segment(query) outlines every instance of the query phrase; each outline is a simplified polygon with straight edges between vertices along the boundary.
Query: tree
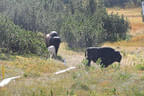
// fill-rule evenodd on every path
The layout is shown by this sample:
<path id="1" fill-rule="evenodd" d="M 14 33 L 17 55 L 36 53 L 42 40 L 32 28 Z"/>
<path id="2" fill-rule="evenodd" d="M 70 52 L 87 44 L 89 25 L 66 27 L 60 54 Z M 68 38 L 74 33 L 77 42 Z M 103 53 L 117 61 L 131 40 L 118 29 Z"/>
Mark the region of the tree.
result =
<path id="1" fill-rule="evenodd" d="M 129 26 L 126 20 L 122 17 L 114 14 L 108 15 L 104 6 L 105 0 L 22 0 L 1 0 L 2 4 L 2 5 L 0 3 L 0 7 L 2 11 L 0 11 L 3 15 L 8 16 L 14 23 L 14 24 L 19 26 L 27 31 L 33 32 L 37 34 L 37 32 L 49 33 L 50 31 L 55 30 L 60 34 L 62 39 L 66 41 L 70 47 L 80 47 L 97 46 L 102 43 L 106 41 L 113 41 L 121 39 L 125 39 L 127 30 L 128 30 Z M 109 0 L 108 4 L 112 5 L 117 4 L 125 4 L 124 2 L 129 0 Z M 4 4 L 7 6 L 2 6 Z"/>

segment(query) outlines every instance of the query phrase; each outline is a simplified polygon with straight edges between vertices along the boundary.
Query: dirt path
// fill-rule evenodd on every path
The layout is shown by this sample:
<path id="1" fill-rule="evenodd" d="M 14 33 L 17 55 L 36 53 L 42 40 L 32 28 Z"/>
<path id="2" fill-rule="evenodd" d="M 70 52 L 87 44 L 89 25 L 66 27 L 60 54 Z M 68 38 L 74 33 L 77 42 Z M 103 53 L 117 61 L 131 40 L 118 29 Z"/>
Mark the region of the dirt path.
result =
<path id="1" fill-rule="evenodd" d="M 80 65 L 82 60 L 86 57 L 84 57 L 84 52 L 75 52 L 71 50 L 67 50 L 65 47 L 65 45 L 66 44 L 62 43 L 59 49 L 59 51 L 58 55 L 60 55 L 64 60 L 65 61 L 65 65 L 69 67 Z M 64 49 L 66 50 L 63 50 Z"/>
<path id="2" fill-rule="evenodd" d="M 67 55 L 69 54 L 62 54 L 64 59 L 65 59 L 65 65 L 71 67 L 72 66 L 76 66 L 80 64 L 81 64 L 81 62 L 83 59 L 85 57 L 79 54 Z"/>

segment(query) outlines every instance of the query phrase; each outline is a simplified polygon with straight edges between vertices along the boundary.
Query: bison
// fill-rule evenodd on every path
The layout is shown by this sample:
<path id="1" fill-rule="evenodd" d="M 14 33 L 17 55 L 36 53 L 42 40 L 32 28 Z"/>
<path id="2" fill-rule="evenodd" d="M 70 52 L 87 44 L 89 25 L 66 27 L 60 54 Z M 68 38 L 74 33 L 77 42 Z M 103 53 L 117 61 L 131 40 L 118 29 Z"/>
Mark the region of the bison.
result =
<path id="1" fill-rule="evenodd" d="M 113 48 L 107 47 L 89 47 L 86 49 L 85 56 L 88 61 L 88 64 L 86 65 L 90 66 L 91 61 L 96 62 L 100 57 L 101 60 L 100 65 L 104 66 L 102 67 L 107 67 L 113 63 L 114 62 L 120 62 L 122 58 L 122 57 L 119 51 L 115 51 Z"/>
<path id="2" fill-rule="evenodd" d="M 57 32 L 55 31 L 53 31 L 48 34 L 46 34 L 45 40 L 46 46 L 47 48 L 52 45 L 55 47 L 56 54 L 57 54 L 59 47 L 59 46 L 61 42 L 61 38 L 59 37 Z"/>

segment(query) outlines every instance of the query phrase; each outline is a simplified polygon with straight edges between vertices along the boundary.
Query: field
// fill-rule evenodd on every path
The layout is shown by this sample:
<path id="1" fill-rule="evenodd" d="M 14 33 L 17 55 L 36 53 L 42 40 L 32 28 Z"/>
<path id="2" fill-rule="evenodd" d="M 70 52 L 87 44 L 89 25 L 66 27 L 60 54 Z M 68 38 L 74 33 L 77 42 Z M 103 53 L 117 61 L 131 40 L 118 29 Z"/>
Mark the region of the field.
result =
<path id="1" fill-rule="evenodd" d="M 125 9 L 127 10 L 119 9 L 108 9 L 108 13 L 115 12 L 113 13 L 123 14 L 127 17 L 130 22 L 131 26 L 130 35 L 132 36 L 129 40 L 125 41 L 121 41 L 113 43 L 106 43 L 102 46 L 110 46 L 120 51 L 123 57 L 120 64 L 115 63 L 107 68 L 102 68 L 97 64 L 92 63 L 92 66 L 88 68 L 83 65 L 87 62 L 84 59 L 84 52 L 79 52 L 73 51 L 68 48 L 66 43 L 61 43 L 58 55 L 61 59 L 59 60 L 48 59 L 32 55 L 26 56 L 17 56 L 13 55 L 8 56 L 7 54 L 1 54 L 0 56 L 3 60 L 0 61 L 0 69 L 2 69 L 2 65 L 4 65 L 5 74 L 5 78 L 19 75 L 23 77 L 14 81 L 14 80 L 6 86 L 0 89 L 0 96 L 144 96 L 144 66 L 144 43 L 143 45 L 144 37 L 144 25 L 140 16 L 141 8 L 137 8 L 135 9 Z M 76 69 L 61 74 L 55 75 L 54 73 L 60 70 L 67 68 L 72 66 L 76 66 Z M 2 78 L 2 70 L 0 70 L 0 75 Z"/>
<path id="2" fill-rule="evenodd" d="M 131 39 L 127 41 L 122 41 L 117 43 L 117 42 L 113 44 L 119 45 L 120 44 L 122 46 L 134 46 L 141 47 L 139 46 L 143 47 L 144 45 L 143 43 L 144 39 L 144 22 L 142 22 L 142 17 L 141 10 L 143 9 L 139 8 L 134 8 L 136 9 L 107 9 L 107 10 L 110 15 L 113 11 L 113 15 L 114 14 L 124 15 L 128 20 L 130 22 L 131 28 L 129 31 L 130 36 L 131 34 Z"/>

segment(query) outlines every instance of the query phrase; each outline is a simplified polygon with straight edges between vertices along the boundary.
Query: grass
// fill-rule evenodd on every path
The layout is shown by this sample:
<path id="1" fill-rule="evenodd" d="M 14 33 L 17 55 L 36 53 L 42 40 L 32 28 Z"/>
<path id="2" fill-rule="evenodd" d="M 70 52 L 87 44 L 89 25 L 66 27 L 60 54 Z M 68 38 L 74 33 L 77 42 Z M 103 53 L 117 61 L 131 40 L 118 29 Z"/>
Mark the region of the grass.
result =
<path id="1" fill-rule="evenodd" d="M 12 70 L 7 73 L 5 73 L 9 76 L 13 74 L 23 74 L 23 77 L 19 79 L 14 82 L 12 81 L 10 84 L 3 88 L 0 88 L 0 96 L 18 96 L 16 95 L 23 96 L 111 96 L 115 95 L 122 96 L 144 96 L 143 89 L 144 91 L 143 82 L 144 75 L 142 70 L 137 69 L 138 64 L 143 64 L 139 62 L 144 62 L 142 59 L 143 58 L 140 53 L 132 53 L 123 49 L 121 49 L 123 57 L 123 59 L 120 65 L 120 66 L 116 63 L 112 65 L 107 68 L 103 68 L 96 66 L 95 67 L 93 63 L 91 67 L 85 67 L 81 62 L 85 64 L 87 61 L 83 59 L 80 63 L 79 61 L 80 66 L 76 69 L 62 74 L 56 75 L 52 74 L 55 72 L 61 69 L 62 69 L 66 68 L 61 63 L 61 61 L 53 60 L 48 59 L 48 60 L 34 56 L 28 57 L 16 56 L 14 60 L 6 61 L 8 60 L 1 61 L 1 64 L 5 64 L 6 68 L 6 70 Z M 62 49 L 59 51 L 64 53 L 62 54 L 66 54 L 68 52 L 69 56 L 73 56 L 73 58 L 77 56 L 74 55 L 79 55 L 82 53 L 78 53 L 65 49 L 66 45 L 62 44 Z M 126 64 L 130 64 L 132 63 L 136 63 L 136 65 L 131 66 Z M 61 58 L 63 58 L 63 56 L 61 53 Z M 98 61 L 97 64 L 99 63 Z"/>
<path id="2" fill-rule="evenodd" d="M 144 64 L 138 64 L 137 66 L 136 64 L 136 69 L 144 71 Z"/>
<path id="3" fill-rule="evenodd" d="M 100 69 L 92 70 L 82 70 L 85 68 L 80 68 L 73 71 L 62 74 L 57 76 L 55 75 L 51 75 L 50 78 L 44 79 L 34 78 L 36 79 L 20 79 L 15 82 L 10 83 L 8 86 L 2 89 L 0 89 L 0 95 L 5 96 L 10 96 L 17 95 L 21 94 L 23 96 L 110 96 L 114 95 L 123 96 L 142 96 L 144 95 L 142 91 L 144 89 L 142 83 L 143 85 L 143 81 L 139 75 L 135 75 L 136 73 L 136 71 L 130 72 L 128 71 L 132 68 L 130 67 L 129 67 L 126 69 L 122 67 L 118 70 L 116 70 L 110 66 L 111 67 L 107 68 L 102 71 Z M 15 86 L 15 88 L 14 88 L 11 86 Z"/>
<path id="4" fill-rule="evenodd" d="M 142 24 L 142 21 L 141 14 L 142 16 L 141 11 L 143 9 L 139 8 L 131 8 L 129 9 L 107 9 L 107 11 L 110 15 L 113 11 L 114 14 L 125 15 L 123 16 L 127 17 L 131 24 L 138 24 L 136 23 Z"/>
<path id="5" fill-rule="evenodd" d="M 55 72 L 59 70 L 61 70 L 65 68 L 66 68 L 62 63 L 62 62 L 55 60 L 51 59 L 47 59 L 47 60 L 36 56 L 28 57 L 30 58 L 21 56 L 16 56 L 14 60 L 5 61 L 1 61 L 0 63 L 1 65 L 3 64 L 5 68 L 5 71 L 6 77 L 10 76 L 21 75 L 25 77 L 32 77 L 39 76 L 43 74 L 46 74 Z M 0 71 L 0 76 L 1 74 L 1 69 Z"/>
<path id="6" fill-rule="evenodd" d="M 84 67 L 84 65 L 79 66 L 77 69 L 58 75 L 51 74 L 49 73 L 53 73 L 57 70 L 63 69 L 63 68 L 59 62 L 60 61 L 50 60 L 46 60 L 33 56 L 35 57 L 28 57 L 30 58 L 20 56 L 16 56 L 16 59 L 11 61 L 3 61 L 3 63 L 7 64 L 10 68 L 14 66 L 14 70 L 21 69 L 23 73 L 24 72 L 28 73 L 23 75 L 25 76 L 19 79 L 15 81 L 17 82 L 12 82 L 7 86 L 3 88 L 0 89 L 0 96 L 18 96 L 16 95 L 25 96 L 111 96 L 115 95 L 122 96 L 142 96 L 144 95 L 143 91 L 144 89 L 143 84 L 143 80 L 144 76 L 142 70 L 137 69 L 138 64 L 142 64 L 142 56 L 136 56 L 142 54 L 128 52 L 124 50 L 123 51 L 123 61 L 120 66 L 116 63 L 112 65 L 107 68 L 101 68 L 96 66 L 92 66 L 94 65 L 93 63 L 91 67 Z M 126 63 L 130 64 L 128 63 L 130 62 L 126 59 L 129 57 L 130 61 L 137 62 L 137 64 L 133 66 L 128 65 L 122 66 Z M 72 51 L 71 52 L 71 56 L 76 55 L 76 53 Z M 82 63 L 86 63 L 88 61 L 84 60 L 83 59 Z M 40 75 L 34 75 L 38 73 L 36 72 L 40 72 Z M 69 51 L 65 49 L 64 49 L 62 50 Z M 50 70 L 47 69 L 50 68 Z M 15 88 L 12 87 L 15 86 Z M 97 64 L 99 63 L 98 61 Z M 57 65 L 52 65 L 55 64 Z M 44 75 L 47 74 L 49 75 Z"/>
<path id="7" fill-rule="evenodd" d="M 140 61 L 142 61 L 140 63 L 136 65 L 136 69 L 142 71 L 144 71 L 144 61 L 141 57 Z"/>
<path id="8" fill-rule="evenodd" d="M 15 60 L 13 62 L 9 62 L 7 63 L 11 66 L 17 66 L 15 67 L 25 70 L 23 71 L 29 74 L 38 74 L 36 75 L 43 73 L 51 73 L 57 71 L 55 70 L 59 70 L 64 68 L 65 67 L 61 65 L 64 65 L 60 62 L 48 59 L 49 60 L 44 60 L 40 58 L 36 57 L 27 58 L 23 57 L 17 56 Z"/>
<path id="9" fill-rule="evenodd" d="M 1 51 L 0 52 L 0 81 L 2 76 L 1 68 L 2 70 L 2 65 L 4 65 L 5 71 L 5 78 L 11 77 L 12 76 L 21 75 L 25 77 L 38 77 L 45 74 L 50 74 L 55 72 L 59 70 L 65 69 L 66 67 L 63 63 L 63 57 L 60 55 L 59 54 L 56 60 L 52 59 L 47 59 L 33 55 L 29 55 L 23 56 L 14 55 L 6 54 Z M 64 43 L 61 44 L 60 52 L 65 54 L 68 53 L 70 53 L 67 55 L 72 55 L 77 53 L 75 52 L 66 50 L 66 44 Z M 65 50 L 63 50 L 64 48 Z"/>

